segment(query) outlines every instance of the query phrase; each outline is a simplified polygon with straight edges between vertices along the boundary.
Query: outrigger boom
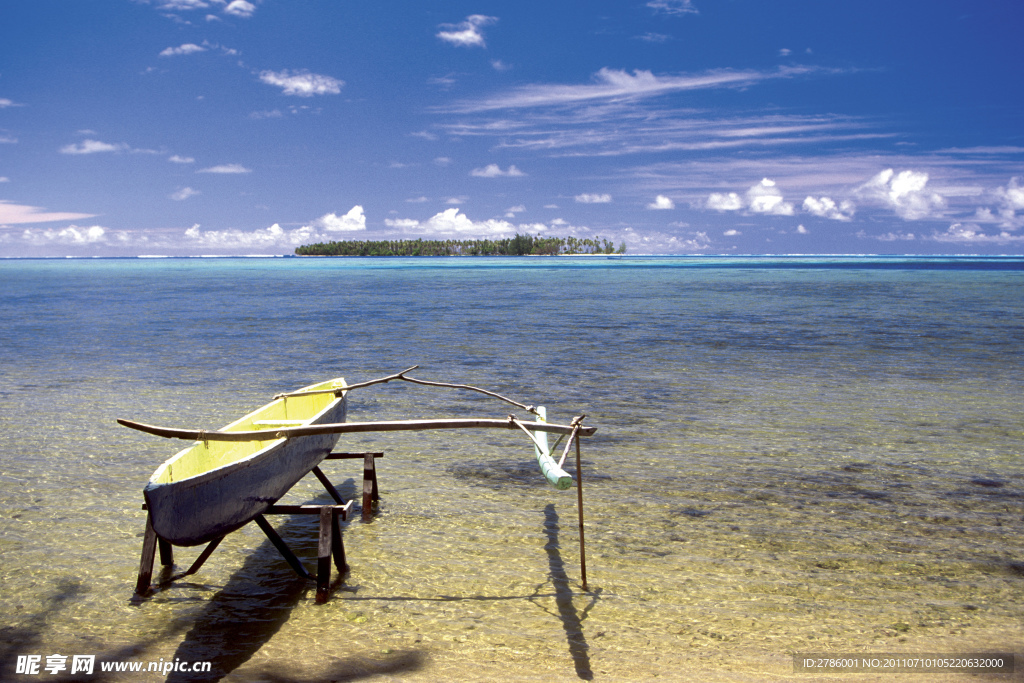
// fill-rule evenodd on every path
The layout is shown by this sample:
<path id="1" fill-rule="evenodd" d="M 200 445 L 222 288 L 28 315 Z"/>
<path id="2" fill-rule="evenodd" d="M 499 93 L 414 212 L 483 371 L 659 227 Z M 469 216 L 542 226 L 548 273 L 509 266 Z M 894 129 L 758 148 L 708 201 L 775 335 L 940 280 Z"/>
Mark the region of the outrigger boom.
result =
<path id="1" fill-rule="evenodd" d="M 581 436 L 593 436 L 597 428 L 532 421 L 524 422 L 511 417 L 504 419 L 454 419 L 356 422 L 323 424 L 306 426 L 244 431 L 214 431 L 168 428 L 144 424 L 119 418 L 117 422 L 123 426 L 162 437 L 199 441 L 267 441 L 289 437 L 368 432 L 413 431 L 474 428 L 516 429 L 520 426 L 532 431 L 571 435 L 574 431 Z"/>

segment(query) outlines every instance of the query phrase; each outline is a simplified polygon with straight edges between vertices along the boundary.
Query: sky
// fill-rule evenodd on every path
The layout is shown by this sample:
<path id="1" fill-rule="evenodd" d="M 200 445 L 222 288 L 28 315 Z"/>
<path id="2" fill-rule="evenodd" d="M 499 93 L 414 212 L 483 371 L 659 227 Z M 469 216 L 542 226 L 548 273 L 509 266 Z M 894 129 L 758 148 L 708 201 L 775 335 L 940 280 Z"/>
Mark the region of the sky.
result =
<path id="1" fill-rule="evenodd" d="M 333 240 L 502 238 L 518 234 L 607 238 L 633 254 L 1022 254 L 1024 245 L 1024 4 L 1016 0 L 906 0 L 826 2 L 819 0 L 411 1 L 285 0 L 7 0 L 0 4 L 0 257 L 289 254 L 299 245 Z"/>

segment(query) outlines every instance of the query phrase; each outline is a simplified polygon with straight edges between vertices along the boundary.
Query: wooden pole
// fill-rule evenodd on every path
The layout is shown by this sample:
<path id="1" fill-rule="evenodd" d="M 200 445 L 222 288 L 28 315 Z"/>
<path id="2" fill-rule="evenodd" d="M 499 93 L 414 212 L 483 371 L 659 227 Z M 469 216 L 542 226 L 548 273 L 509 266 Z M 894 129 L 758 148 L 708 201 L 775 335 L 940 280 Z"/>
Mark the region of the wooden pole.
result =
<path id="1" fill-rule="evenodd" d="M 576 458 L 577 480 L 579 530 L 582 584 L 584 592 L 588 591 L 586 568 L 584 525 L 583 498 L 583 481 L 581 461 L 580 442 L 577 438 L 576 443 Z"/>
<path id="2" fill-rule="evenodd" d="M 139 596 L 143 596 L 149 593 L 152 576 L 153 563 L 155 558 L 157 542 L 158 538 L 153 528 L 151 516 L 147 511 L 147 517 L 140 565 L 135 594 Z"/>
<path id="3" fill-rule="evenodd" d="M 315 602 L 321 603 L 327 600 L 330 582 L 331 566 L 331 560 L 333 548 L 333 517 L 334 513 L 333 506 L 323 506 L 320 511 L 319 539 L 318 544 L 317 587 Z"/>
<path id="4" fill-rule="evenodd" d="M 452 419 L 362 422 L 319 424 L 300 427 L 247 431 L 214 431 L 167 428 L 144 424 L 118 418 L 117 422 L 123 426 L 159 436 L 196 441 L 269 441 L 281 438 L 330 434 L 373 432 L 416 431 L 443 429 L 481 428 L 502 429 L 517 429 L 517 422 L 528 430 L 569 435 L 576 429 L 578 435 L 590 436 L 597 432 L 597 427 L 584 427 L 542 422 L 521 422 L 508 419 Z"/>

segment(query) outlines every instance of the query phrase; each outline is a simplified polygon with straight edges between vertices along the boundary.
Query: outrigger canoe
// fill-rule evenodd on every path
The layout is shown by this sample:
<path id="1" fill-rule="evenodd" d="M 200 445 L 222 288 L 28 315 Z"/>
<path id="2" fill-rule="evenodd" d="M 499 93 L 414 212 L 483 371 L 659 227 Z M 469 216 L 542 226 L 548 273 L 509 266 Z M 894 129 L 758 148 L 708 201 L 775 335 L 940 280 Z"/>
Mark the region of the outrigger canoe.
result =
<path id="1" fill-rule="evenodd" d="M 330 453 L 341 435 L 334 433 L 272 438 L 274 428 L 292 428 L 344 422 L 346 417 L 346 384 L 342 377 L 305 387 L 289 395 L 284 395 L 223 428 L 219 432 L 245 432 L 268 429 L 266 440 L 200 440 L 163 463 L 155 472 L 143 491 L 157 536 L 175 545 L 192 546 L 207 542 L 240 528 L 264 512 Z"/>

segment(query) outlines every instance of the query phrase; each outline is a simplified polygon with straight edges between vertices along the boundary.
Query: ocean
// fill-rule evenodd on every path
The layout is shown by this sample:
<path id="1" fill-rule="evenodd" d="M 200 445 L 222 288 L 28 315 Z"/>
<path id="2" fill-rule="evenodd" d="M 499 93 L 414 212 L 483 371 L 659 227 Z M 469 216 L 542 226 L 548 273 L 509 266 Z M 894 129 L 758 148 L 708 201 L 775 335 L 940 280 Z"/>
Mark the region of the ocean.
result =
<path id="1" fill-rule="evenodd" d="M 501 258 L 283 258 L 0 260 L 0 680 L 450 681 L 659 680 L 702 681 L 823 680 L 794 670 L 795 656 L 1024 653 L 1024 257 L 509 257 Z M 314 604 L 315 585 L 297 578 L 254 524 L 228 536 L 199 572 L 132 602 L 145 522 L 142 489 L 157 466 L 185 445 L 117 426 L 117 417 L 173 427 L 216 429 L 288 390 L 340 375 L 353 384 L 414 366 L 413 377 L 483 387 L 527 404 L 545 405 L 550 419 L 565 422 L 582 413 L 598 432 L 581 443 L 588 589 L 581 588 L 576 490 L 556 491 L 542 479 L 525 434 L 492 430 L 345 435 L 338 450 L 379 450 L 380 512 L 368 523 L 355 516 L 343 527 L 350 572 L 325 604 Z M 526 415 L 473 392 L 390 383 L 352 391 L 348 410 L 351 421 Z M 313 572 L 318 528 L 314 519 L 275 517 L 270 521 Z M 345 497 L 360 498 L 361 462 L 330 461 L 322 466 Z M 281 502 L 329 502 L 317 479 L 307 476 Z M 119 673 L 100 669 L 133 662 L 165 672 Z M 94 672 L 70 674 L 75 657 L 92 655 Z M 177 572 L 189 565 L 199 548 L 176 549 Z M 927 680 L 975 680 L 970 673 L 926 674 Z M 193 662 L 209 662 L 209 672 L 181 671 Z"/>

